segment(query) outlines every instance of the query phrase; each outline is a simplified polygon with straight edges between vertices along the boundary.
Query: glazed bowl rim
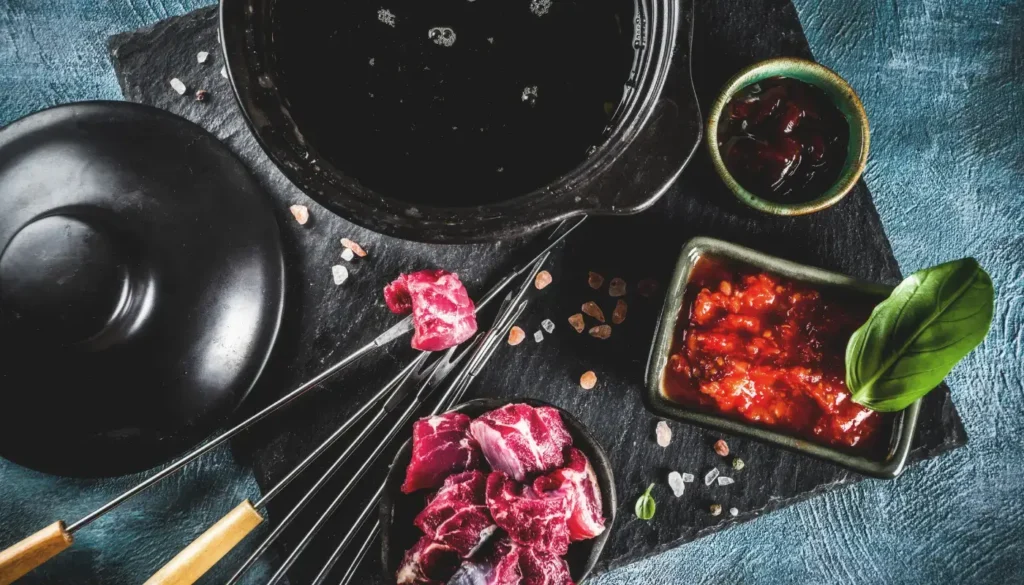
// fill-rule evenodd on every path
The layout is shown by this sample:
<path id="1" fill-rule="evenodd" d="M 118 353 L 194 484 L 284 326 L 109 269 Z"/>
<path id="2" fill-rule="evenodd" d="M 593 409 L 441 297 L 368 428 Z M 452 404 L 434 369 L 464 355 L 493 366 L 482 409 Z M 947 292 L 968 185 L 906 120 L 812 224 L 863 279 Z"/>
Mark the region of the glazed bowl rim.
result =
<path id="1" fill-rule="evenodd" d="M 793 57 L 779 57 L 751 64 L 728 80 L 709 110 L 705 140 L 715 171 L 733 194 L 743 203 L 757 210 L 774 215 L 791 216 L 813 213 L 833 206 L 849 194 L 864 172 L 870 147 L 870 128 L 866 112 L 860 98 L 848 82 L 832 69 L 811 60 Z M 825 91 L 844 115 L 851 127 L 851 139 L 843 170 L 836 182 L 820 196 L 810 201 L 797 203 L 781 203 L 760 197 L 741 186 L 729 171 L 718 148 L 717 127 L 726 105 L 737 92 L 750 85 L 777 76 L 791 76 Z"/>

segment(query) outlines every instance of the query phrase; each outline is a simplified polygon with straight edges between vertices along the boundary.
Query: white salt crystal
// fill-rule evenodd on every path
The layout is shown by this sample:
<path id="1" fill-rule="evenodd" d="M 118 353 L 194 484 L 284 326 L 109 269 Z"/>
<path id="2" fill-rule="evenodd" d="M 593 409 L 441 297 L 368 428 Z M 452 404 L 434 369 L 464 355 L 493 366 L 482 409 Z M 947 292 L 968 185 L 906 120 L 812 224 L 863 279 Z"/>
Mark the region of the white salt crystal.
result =
<path id="1" fill-rule="evenodd" d="M 379 21 L 393 28 L 396 24 L 396 17 L 391 11 L 381 7 L 377 14 Z"/>
<path id="2" fill-rule="evenodd" d="M 555 324 L 550 319 L 546 319 L 541 323 L 541 327 L 549 334 L 553 333 L 555 328 Z"/>
<path id="3" fill-rule="evenodd" d="M 332 266 L 332 272 L 335 285 L 341 285 L 348 279 L 349 275 L 348 269 L 343 266 L 337 265 Z"/>
<path id="4" fill-rule="evenodd" d="M 346 247 L 341 253 L 341 258 L 346 261 L 352 261 L 354 257 L 354 251 Z"/>
<path id="5" fill-rule="evenodd" d="M 734 517 L 738 515 L 739 512 L 737 508 L 733 507 L 734 508 L 730 508 L 729 511 L 730 515 Z"/>
<path id="6" fill-rule="evenodd" d="M 685 484 L 682 476 L 677 471 L 672 471 L 668 477 L 668 483 L 676 497 L 681 497 L 685 491 Z"/>
<path id="7" fill-rule="evenodd" d="M 704 479 L 707 486 L 710 486 L 720 474 L 720 471 L 716 468 L 714 468 L 706 474 Z"/>
<path id="8" fill-rule="evenodd" d="M 201 64 L 205 63 L 208 59 L 209 55 L 209 52 L 203 51 L 202 51 L 197 54 L 197 62 Z"/>
<path id="9" fill-rule="evenodd" d="M 222 67 L 220 71 L 221 76 L 226 79 L 228 78 L 228 75 L 226 71 L 226 67 Z"/>
<path id="10" fill-rule="evenodd" d="M 722 476 L 717 478 L 718 486 L 726 486 L 735 483 L 733 478 Z"/>
<path id="11" fill-rule="evenodd" d="M 185 85 L 182 81 L 177 78 L 170 79 L 170 84 L 175 91 L 180 95 L 184 95 L 187 89 Z"/>
<path id="12" fill-rule="evenodd" d="M 534 333 L 534 338 L 537 343 L 542 342 L 544 338 L 543 332 L 539 330 Z"/>
<path id="13" fill-rule="evenodd" d="M 693 474 L 689 473 L 684 473 L 683 472 L 682 477 L 683 482 L 688 483 L 690 483 L 694 481 L 695 477 Z"/>
<path id="14" fill-rule="evenodd" d="M 657 444 L 662 447 L 666 447 L 671 443 L 672 435 L 671 429 L 665 421 L 659 421 L 656 426 L 656 436 Z"/>

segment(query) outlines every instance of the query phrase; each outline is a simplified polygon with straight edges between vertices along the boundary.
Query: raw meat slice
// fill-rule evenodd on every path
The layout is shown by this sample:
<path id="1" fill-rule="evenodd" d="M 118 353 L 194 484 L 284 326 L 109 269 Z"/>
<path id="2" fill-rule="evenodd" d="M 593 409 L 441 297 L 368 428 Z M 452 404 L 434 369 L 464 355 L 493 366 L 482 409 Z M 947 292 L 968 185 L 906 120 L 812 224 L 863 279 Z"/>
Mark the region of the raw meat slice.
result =
<path id="1" fill-rule="evenodd" d="M 412 455 L 402 487 L 402 492 L 408 494 L 421 489 L 431 489 L 440 486 L 448 475 L 478 468 L 480 464 L 480 450 L 476 442 L 468 433 L 470 418 L 464 414 L 452 412 L 428 417 L 418 420 L 413 426 L 413 440 Z"/>
<path id="2" fill-rule="evenodd" d="M 446 582 L 457 570 L 459 562 L 459 556 L 455 550 L 442 544 L 431 541 L 429 537 L 424 536 L 410 549 L 406 552 L 401 565 L 396 573 L 397 585 L 436 585 Z"/>
<path id="3" fill-rule="evenodd" d="M 409 274 L 402 274 L 384 289 L 384 296 L 389 309 L 398 314 L 412 312 L 415 332 L 412 341 L 412 347 L 424 351 L 441 351 L 464 342 L 477 331 L 474 303 L 456 274 L 440 270 L 423 270 Z"/>
<path id="4" fill-rule="evenodd" d="M 566 500 L 571 509 L 568 524 L 571 540 L 576 541 L 591 539 L 602 533 L 605 528 L 605 520 L 603 516 L 601 489 L 593 468 L 583 452 L 571 446 L 565 451 L 566 466 L 534 480 L 533 490 L 541 495 L 557 491 L 565 494 Z"/>
<path id="5" fill-rule="evenodd" d="M 534 549 L 521 549 L 518 556 L 519 566 L 522 576 L 522 585 L 574 585 L 567 562 L 559 556 Z"/>
<path id="6" fill-rule="evenodd" d="M 507 536 L 503 536 L 491 548 L 489 553 L 476 560 L 468 560 L 464 562 L 452 578 L 448 581 L 448 585 L 521 585 L 522 577 L 519 566 L 519 549 Z"/>
<path id="7" fill-rule="evenodd" d="M 413 523 L 434 541 L 452 547 L 464 558 L 472 556 L 497 528 L 490 516 L 485 497 L 487 474 L 478 470 L 474 470 L 448 477 L 441 488 L 415 519 Z"/>
<path id="8" fill-rule="evenodd" d="M 547 471 L 562 466 L 564 462 L 563 449 L 571 444 L 571 438 L 565 428 L 558 411 L 550 407 L 534 408 L 526 404 L 510 404 L 483 415 L 470 424 L 470 433 L 479 444 L 487 461 L 494 470 L 502 471 L 522 483 L 530 474 Z"/>
<path id="9" fill-rule="evenodd" d="M 558 555 L 564 555 L 568 550 L 570 538 L 567 522 L 570 510 L 563 493 L 558 491 L 538 496 L 531 487 L 519 485 L 503 472 L 495 471 L 488 476 L 486 490 L 486 501 L 492 517 L 498 526 L 506 531 L 514 542 Z"/>

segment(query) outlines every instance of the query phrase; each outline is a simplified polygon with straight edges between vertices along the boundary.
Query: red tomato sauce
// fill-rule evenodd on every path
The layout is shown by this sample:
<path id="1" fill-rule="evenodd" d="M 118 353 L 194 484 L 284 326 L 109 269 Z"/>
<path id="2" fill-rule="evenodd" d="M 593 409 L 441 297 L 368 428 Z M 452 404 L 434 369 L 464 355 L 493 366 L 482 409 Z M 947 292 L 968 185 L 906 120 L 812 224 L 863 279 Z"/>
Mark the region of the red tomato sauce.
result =
<path id="1" fill-rule="evenodd" d="M 881 415 L 853 403 L 845 384 L 845 348 L 850 336 L 868 317 L 873 305 L 827 294 L 805 285 L 772 274 L 704 257 L 699 260 L 688 284 L 662 389 L 667 398 L 679 403 L 736 418 L 833 447 L 859 451 L 875 446 L 884 424 Z"/>

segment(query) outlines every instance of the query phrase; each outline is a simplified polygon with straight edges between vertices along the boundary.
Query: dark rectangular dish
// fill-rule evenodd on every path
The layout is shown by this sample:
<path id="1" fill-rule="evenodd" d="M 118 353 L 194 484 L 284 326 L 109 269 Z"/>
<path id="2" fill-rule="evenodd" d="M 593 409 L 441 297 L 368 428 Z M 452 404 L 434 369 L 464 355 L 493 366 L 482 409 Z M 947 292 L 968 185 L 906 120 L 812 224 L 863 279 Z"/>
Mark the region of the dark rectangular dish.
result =
<path id="1" fill-rule="evenodd" d="M 714 239 L 699 237 L 691 240 L 684 246 L 671 280 L 648 359 L 645 403 L 649 410 L 664 417 L 752 438 L 834 463 L 866 475 L 884 479 L 893 479 L 902 473 L 910 450 L 921 406 L 920 400 L 892 418 L 888 448 L 881 457 L 843 451 L 780 432 L 718 414 L 696 410 L 669 399 L 663 393 L 663 379 L 687 286 L 697 261 L 704 256 L 737 262 L 819 288 L 850 291 L 879 302 L 888 296 L 893 287 L 859 280 L 844 275 L 807 266 L 763 254 L 754 250 Z"/>

